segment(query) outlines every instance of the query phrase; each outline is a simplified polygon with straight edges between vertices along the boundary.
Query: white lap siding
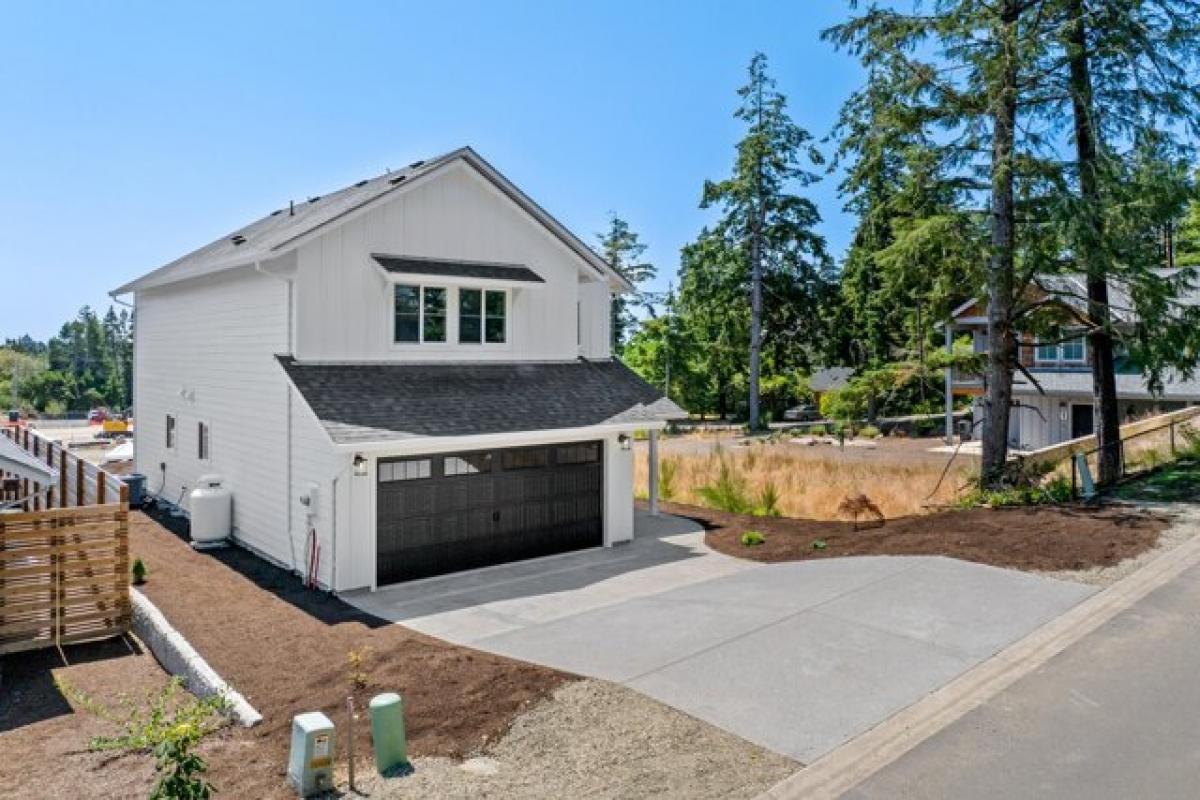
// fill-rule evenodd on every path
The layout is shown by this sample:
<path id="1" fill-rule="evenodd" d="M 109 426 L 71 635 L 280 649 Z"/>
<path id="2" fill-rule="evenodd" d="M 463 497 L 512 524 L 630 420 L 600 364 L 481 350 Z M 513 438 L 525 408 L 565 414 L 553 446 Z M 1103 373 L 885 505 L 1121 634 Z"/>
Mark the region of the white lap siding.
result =
<path id="1" fill-rule="evenodd" d="M 236 539 L 274 559 L 289 565 L 293 560 L 286 522 L 286 407 L 289 388 L 285 375 L 275 362 L 275 354 L 287 350 L 287 288 L 285 282 L 245 268 L 136 295 L 135 371 L 136 469 L 147 476 L 148 489 L 188 509 L 188 495 L 203 474 L 220 473 L 233 494 L 233 517 Z M 210 459 L 202 462 L 197 453 L 199 421 L 210 425 Z M 176 447 L 170 451 L 165 446 L 165 415 L 176 417 Z"/>

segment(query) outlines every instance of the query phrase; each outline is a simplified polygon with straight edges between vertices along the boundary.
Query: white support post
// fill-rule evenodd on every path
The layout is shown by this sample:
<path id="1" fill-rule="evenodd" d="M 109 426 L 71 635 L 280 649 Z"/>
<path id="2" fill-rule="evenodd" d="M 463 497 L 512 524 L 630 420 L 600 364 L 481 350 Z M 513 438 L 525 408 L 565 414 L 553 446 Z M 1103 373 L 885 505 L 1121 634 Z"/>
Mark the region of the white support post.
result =
<path id="1" fill-rule="evenodd" d="M 657 516 L 659 512 L 658 505 L 658 475 L 659 471 L 658 450 L 658 432 L 652 429 L 649 433 L 648 464 L 648 483 L 649 511 L 652 516 Z"/>

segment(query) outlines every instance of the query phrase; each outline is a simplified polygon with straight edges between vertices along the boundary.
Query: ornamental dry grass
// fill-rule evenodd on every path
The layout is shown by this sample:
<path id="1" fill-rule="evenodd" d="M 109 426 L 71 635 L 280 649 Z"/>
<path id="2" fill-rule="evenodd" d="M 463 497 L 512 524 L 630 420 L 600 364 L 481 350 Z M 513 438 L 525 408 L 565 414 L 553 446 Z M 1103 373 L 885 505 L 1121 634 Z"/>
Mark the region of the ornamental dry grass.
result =
<path id="1" fill-rule="evenodd" d="M 674 453 L 662 456 L 660 473 L 668 478 L 660 483 L 660 496 L 665 500 L 691 505 L 708 506 L 701 489 L 720 481 L 722 464 L 743 483 L 749 504 L 756 505 L 771 486 L 778 495 L 777 507 L 782 516 L 823 520 L 841 519 L 838 507 L 848 496 L 866 495 L 889 519 L 921 513 L 933 506 L 952 504 L 969 481 L 972 464 L 966 460 L 953 465 L 939 485 L 946 461 L 923 459 L 907 463 L 890 460 L 873 461 L 849 457 L 832 447 L 818 450 L 768 443 L 757 443 L 747 447 L 718 448 L 706 453 Z M 648 490 L 648 456 L 642 451 L 635 460 L 635 485 L 638 497 L 645 497 Z"/>

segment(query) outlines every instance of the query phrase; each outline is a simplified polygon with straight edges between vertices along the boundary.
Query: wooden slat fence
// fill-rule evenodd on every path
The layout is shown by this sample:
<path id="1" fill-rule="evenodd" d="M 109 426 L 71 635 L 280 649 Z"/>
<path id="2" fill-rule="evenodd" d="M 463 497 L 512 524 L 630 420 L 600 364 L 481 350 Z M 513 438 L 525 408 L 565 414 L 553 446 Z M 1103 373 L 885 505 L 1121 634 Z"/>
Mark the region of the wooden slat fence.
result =
<path id="1" fill-rule="evenodd" d="M 54 464 L 61 474 L 55 486 L 43 487 L 22 481 L 21 497 L 35 496 L 19 512 L 0 512 L 0 654 L 124 634 L 129 628 L 130 620 L 127 488 L 119 479 L 86 462 L 64 448 L 28 431 L 9 429 L 9 434 L 29 452 Z"/>

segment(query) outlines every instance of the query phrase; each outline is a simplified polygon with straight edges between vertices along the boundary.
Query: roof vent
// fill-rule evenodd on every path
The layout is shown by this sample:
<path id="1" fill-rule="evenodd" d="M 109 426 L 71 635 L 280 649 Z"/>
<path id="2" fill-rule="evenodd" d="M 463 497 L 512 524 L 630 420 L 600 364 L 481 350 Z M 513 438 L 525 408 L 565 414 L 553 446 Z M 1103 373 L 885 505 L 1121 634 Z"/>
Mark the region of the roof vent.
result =
<path id="1" fill-rule="evenodd" d="M 314 196 L 307 199 L 310 204 L 318 201 L 322 198 L 319 196 Z"/>
<path id="2" fill-rule="evenodd" d="M 281 214 L 283 210 L 282 209 L 278 209 L 271 212 L 269 216 L 276 216 Z"/>
<path id="3" fill-rule="evenodd" d="M 353 185 L 356 187 L 361 187 L 367 184 L 368 180 L 363 179 Z"/>
<path id="4" fill-rule="evenodd" d="M 232 243 L 236 246 L 243 244 L 246 240 L 245 236 L 238 234 L 231 237 Z"/>
<path id="5" fill-rule="evenodd" d="M 412 162 L 408 167 L 412 169 L 415 169 L 425 164 L 425 160 L 417 160 L 419 161 Z"/>
<path id="6" fill-rule="evenodd" d="M 391 185 L 396 185 L 404 181 L 406 176 L 401 174 L 388 180 Z"/>

